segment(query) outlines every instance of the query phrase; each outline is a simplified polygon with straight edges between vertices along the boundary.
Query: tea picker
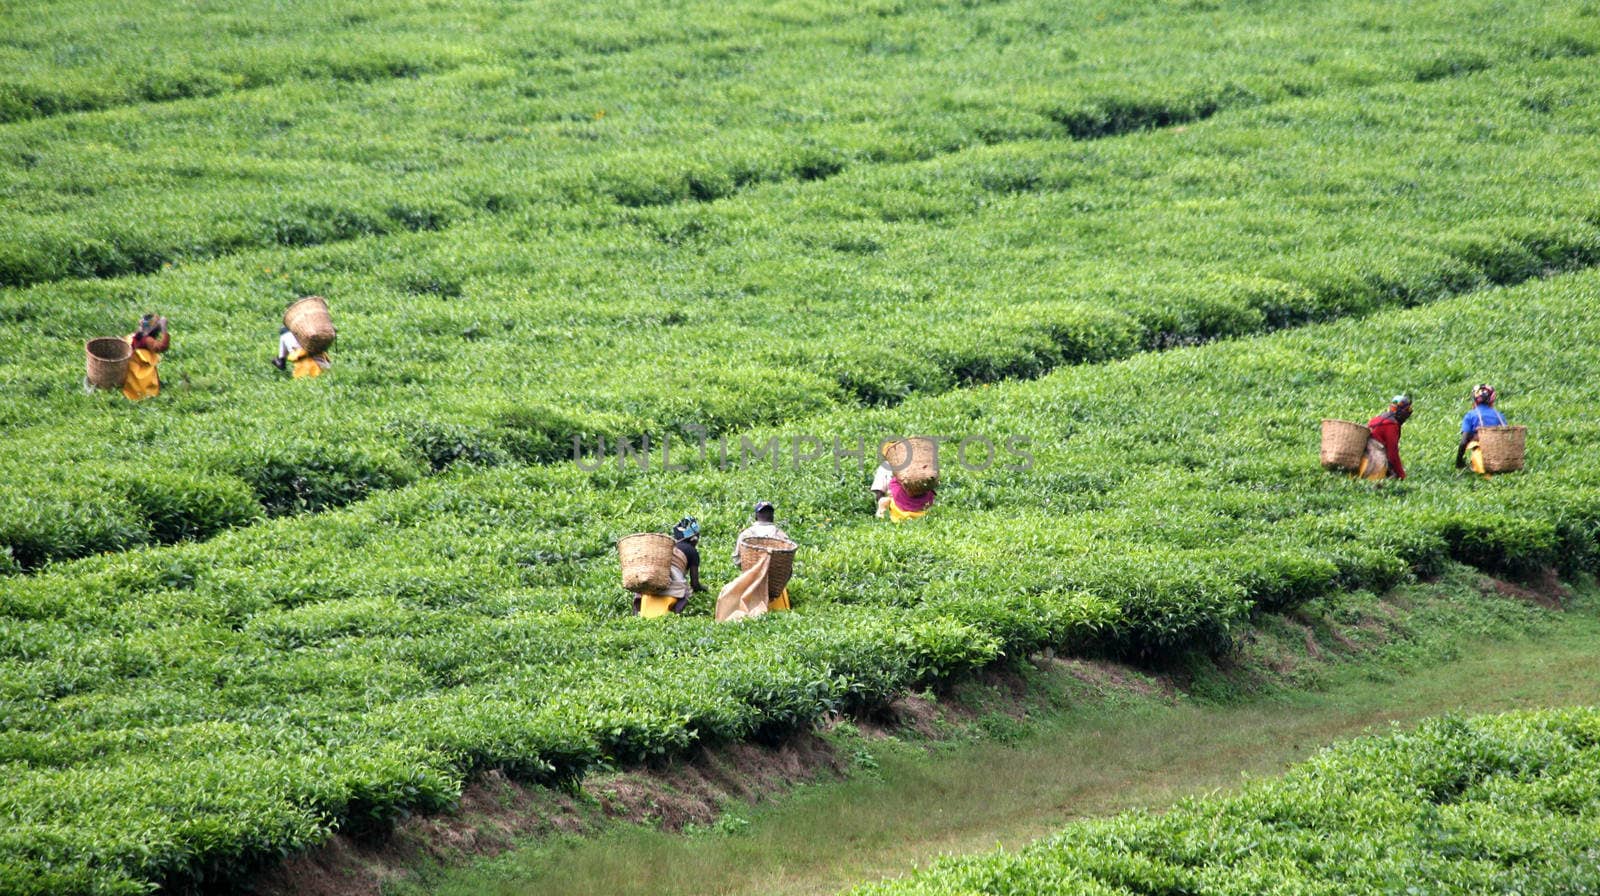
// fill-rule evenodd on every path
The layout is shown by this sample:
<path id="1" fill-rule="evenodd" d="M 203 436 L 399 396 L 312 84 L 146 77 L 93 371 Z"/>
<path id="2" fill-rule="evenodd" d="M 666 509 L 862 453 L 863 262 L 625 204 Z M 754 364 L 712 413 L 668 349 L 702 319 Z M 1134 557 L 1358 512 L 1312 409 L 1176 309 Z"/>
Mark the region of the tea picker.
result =
<path id="1" fill-rule="evenodd" d="M 1469 464 L 1473 472 L 1488 477 L 1492 474 L 1519 471 L 1523 466 L 1526 438 L 1526 427 L 1509 425 L 1501 413 L 1494 407 L 1497 397 L 1495 389 L 1488 384 L 1479 384 L 1472 391 L 1473 408 L 1464 417 L 1461 426 L 1461 437 L 1456 458 L 1456 468 L 1461 469 Z"/>
<path id="2" fill-rule="evenodd" d="M 636 534 L 619 540 L 618 547 L 625 589 L 635 592 L 632 607 L 633 614 L 646 618 L 655 618 L 684 611 L 690 594 L 705 591 L 699 579 L 700 556 L 697 548 L 700 529 L 699 523 L 693 517 L 685 517 L 672 528 L 670 536 L 653 533 Z"/>
<path id="3" fill-rule="evenodd" d="M 1412 399 L 1404 394 L 1394 396 L 1386 410 L 1370 419 L 1367 425 L 1370 435 L 1365 455 L 1356 473 L 1358 478 L 1379 481 L 1388 478 L 1406 479 L 1406 475 L 1399 451 L 1401 428 L 1412 413 Z"/>
<path id="4" fill-rule="evenodd" d="M 734 563 L 747 572 L 756 559 L 756 553 L 748 548 L 752 544 L 772 541 L 794 545 L 793 541 L 784 530 L 775 524 L 775 509 L 773 503 L 763 500 L 755 503 L 753 510 L 753 522 L 739 533 L 736 538 L 732 556 Z M 767 604 L 767 610 L 782 611 L 791 609 L 786 587 L 781 587 Z"/>
<path id="5" fill-rule="evenodd" d="M 759 501 L 754 506 L 754 522 L 739 533 L 735 541 L 734 558 L 741 568 L 741 573 L 721 590 L 715 608 L 715 616 L 718 622 L 736 622 L 759 617 L 770 611 L 788 611 L 791 606 L 787 585 L 792 576 L 794 556 L 798 546 L 774 523 L 775 512 L 771 502 Z"/>
<path id="6" fill-rule="evenodd" d="M 753 522 L 738 534 L 733 550 L 732 559 L 737 564 L 741 561 L 739 546 L 748 538 L 761 537 L 791 540 L 785 532 L 775 524 L 775 509 L 773 503 L 763 500 L 755 503 L 752 513 Z"/>
<path id="7" fill-rule="evenodd" d="M 876 516 L 898 523 L 924 516 L 935 501 L 938 480 L 937 441 L 918 437 L 886 443 L 880 451 L 883 461 L 874 477 L 872 490 L 879 495 Z"/>
<path id="8" fill-rule="evenodd" d="M 141 317 L 137 330 L 126 338 L 131 350 L 122 387 L 123 395 L 132 402 L 159 395 L 160 383 L 157 367 L 160 361 L 160 356 L 170 348 L 170 331 L 165 317 L 147 313 Z"/>
<path id="9" fill-rule="evenodd" d="M 1470 452 L 1472 469 L 1479 474 L 1485 474 L 1482 453 L 1478 438 L 1478 430 L 1485 427 L 1506 426 L 1506 420 L 1495 407 L 1496 393 L 1492 386 L 1486 383 L 1477 385 L 1473 390 L 1471 396 L 1474 406 L 1464 417 L 1461 424 L 1461 436 L 1455 461 L 1455 468 L 1460 469 L 1467 466 Z"/>
<path id="10" fill-rule="evenodd" d="M 283 315 L 283 325 L 280 330 L 278 355 L 271 363 L 280 370 L 290 370 L 294 378 L 318 377 L 332 366 L 327 351 L 333 344 L 337 335 L 325 300 L 319 296 L 307 296 L 290 305 Z"/>
<path id="11" fill-rule="evenodd" d="M 278 370 L 291 372 L 293 378 L 315 377 L 331 367 L 331 361 L 326 352 L 313 356 L 308 354 L 288 326 L 280 328 L 278 356 L 271 362 Z"/>

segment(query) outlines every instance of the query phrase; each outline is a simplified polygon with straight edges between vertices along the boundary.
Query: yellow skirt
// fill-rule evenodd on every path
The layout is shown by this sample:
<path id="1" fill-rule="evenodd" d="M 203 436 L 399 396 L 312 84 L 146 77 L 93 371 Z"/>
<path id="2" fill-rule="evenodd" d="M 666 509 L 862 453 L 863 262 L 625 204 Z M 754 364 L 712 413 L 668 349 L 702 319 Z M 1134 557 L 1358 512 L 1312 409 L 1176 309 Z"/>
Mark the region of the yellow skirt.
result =
<path id="1" fill-rule="evenodd" d="M 157 370 L 160 354 L 146 349 L 134 349 L 129 362 L 122 389 L 124 396 L 131 401 L 138 401 L 145 398 L 157 396 L 161 390 Z"/>
<path id="2" fill-rule="evenodd" d="M 918 518 L 925 516 L 928 511 L 907 511 L 901 510 L 891 497 L 888 504 L 888 515 L 890 520 L 897 523 Z"/>
<path id="3" fill-rule="evenodd" d="M 787 588 L 785 587 L 778 597 L 769 601 L 768 606 L 768 611 L 787 611 L 791 609 Z"/>
<path id="4" fill-rule="evenodd" d="M 643 618 L 659 618 L 670 614 L 672 606 L 677 599 L 668 596 L 643 594 L 640 597 L 640 605 L 639 616 Z"/>
<path id="5" fill-rule="evenodd" d="M 1354 476 L 1359 479 L 1374 481 L 1382 481 L 1388 478 L 1389 470 L 1386 451 L 1377 440 L 1369 438 L 1362 461 Z"/>
<path id="6" fill-rule="evenodd" d="M 1477 441 L 1473 441 L 1467 445 L 1470 459 L 1470 468 L 1476 473 L 1487 477 L 1490 475 L 1485 469 L 1483 457 L 1481 449 Z"/>
<path id="7" fill-rule="evenodd" d="M 320 376 L 330 364 L 326 354 L 315 356 L 308 355 L 304 349 L 296 349 L 287 356 L 287 360 L 292 363 L 292 378 L 304 378 Z"/>

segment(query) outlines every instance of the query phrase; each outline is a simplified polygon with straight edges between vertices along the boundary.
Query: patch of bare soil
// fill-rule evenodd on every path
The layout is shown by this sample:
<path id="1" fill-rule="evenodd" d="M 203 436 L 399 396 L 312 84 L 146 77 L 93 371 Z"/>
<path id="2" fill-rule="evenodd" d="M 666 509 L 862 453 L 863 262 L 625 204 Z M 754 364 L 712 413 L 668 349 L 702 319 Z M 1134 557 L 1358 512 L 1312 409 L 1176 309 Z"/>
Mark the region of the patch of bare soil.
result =
<path id="1" fill-rule="evenodd" d="M 940 722 L 944 720 L 960 723 L 970 720 L 971 712 L 956 702 L 941 702 L 922 694 L 909 694 L 897 698 L 884 707 L 863 717 L 851 720 L 863 734 L 870 737 L 889 736 L 902 731 L 910 731 L 924 738 L 935 739 L 942 736 Z M 829 721 L 833 724 L 845 720 L 840 717 Z"/>
<path id="2" fill-rule="evenodd" d="M 1546 568 L 1523 584 L 1488 576 L 1480 580 L 1479 589 L 1485 594 L 1494 594 L 1554 610 L 1563 610 L 1571 592 L 1561 581 L 1555 570 Z"/>
<path id="3" fill-rule="evenodd" d="M 1147 673 L 1132 666 L 1107 660 L 1046 657 L 1036 661 L 1061 669 L 1101 693 L 1117 692 L 1128 693 L 1142 697 L 1152 697 L 1168 700 L 1175 698 L 1181 690 L 1173 677 Z"/>

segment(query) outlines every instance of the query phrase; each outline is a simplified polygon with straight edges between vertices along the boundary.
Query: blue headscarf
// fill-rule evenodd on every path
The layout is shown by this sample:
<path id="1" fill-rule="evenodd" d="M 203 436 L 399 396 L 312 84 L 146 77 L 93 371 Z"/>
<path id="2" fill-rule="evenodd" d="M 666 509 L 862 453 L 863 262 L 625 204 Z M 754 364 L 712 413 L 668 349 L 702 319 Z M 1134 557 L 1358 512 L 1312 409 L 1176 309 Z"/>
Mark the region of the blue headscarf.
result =
<path id="1" fill-rule="evenodd" d="M 680 541 L 687 540 L 696 537 L 700 532 L 700 525 L 694 517 L 685 517 L 671 529 L 671 533 L 674 539 Z"/>

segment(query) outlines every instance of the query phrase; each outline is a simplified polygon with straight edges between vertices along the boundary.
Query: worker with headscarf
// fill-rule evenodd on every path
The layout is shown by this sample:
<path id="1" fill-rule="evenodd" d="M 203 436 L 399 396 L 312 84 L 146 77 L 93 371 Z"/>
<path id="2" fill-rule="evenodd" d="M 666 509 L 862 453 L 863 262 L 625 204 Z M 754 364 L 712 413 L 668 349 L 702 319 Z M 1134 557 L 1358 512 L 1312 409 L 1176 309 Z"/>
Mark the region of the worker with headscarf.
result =
<path id="1" fill-rule="evenodd" d="M 1412 414 L 1412 401 L 1408 395 L 1400 394 L 1393 398 L 1385 411 L 1371 418 L 1367 424 L 1370 434 L 1366 454 L 1357 473 L 1358 477 L 1370 480 L 1382 480 L 1388 478 L 1406 479 L 1406 474 L 1399 452 L 1399 443 L 1402 427 Z"/>
<path id="2" fill-rule="evenodd" d="M 160 383 L 157 368 L 161 356 L 170 346 L 170 334 L 165 317 L 147 313 L 141 317 L 138 328 L 126 338 L 132 350 L 123 384 L 123 393 L 128 400 L 135 401 L 159 395 Z"/>
<path id="3" fill-rule="evenodd" d="M 691 594 L 706 591 L 699 578 L 700 558 L 698 547 L 700 525 L 694 517 L 686 517 L 672 527 L 671 534 L 675 543 L 670 570 L 670 584 L 663 594 L 636 594 L 633 603 L 633 614 L 649 618 L 663 616 L 669 613 L 682 614 Z"/>
<path id="4" fill-rule="evenodd" d="M 1485 473 L 1482 455 L 1478 443 L 1478 431 L 1483 427 L 1506 426 L 1506 420 L 1494 406 L 1497 397 L 1495 389 L 1490 384 L 1482 383 L 1474 387 L 1471 396 L 1474 406 L 1464 417 L 1461 424 L 1461 435 L 1455 462 L 1456 469 L 1467 466 L 1469 454 L 1472 469 L 1479 474 Z"/>
<path id="5" fill-rule="evenodd" d="M 291 370 L 293 378 L 315 377 L 331 367 L 331 361 L 325 351 L 316 355 L 311 355 L 306 352 L 294 334 L 287 326 L 280 328 L 279 350 L 278 355 L 271 363 L 280 370 Z"/>

